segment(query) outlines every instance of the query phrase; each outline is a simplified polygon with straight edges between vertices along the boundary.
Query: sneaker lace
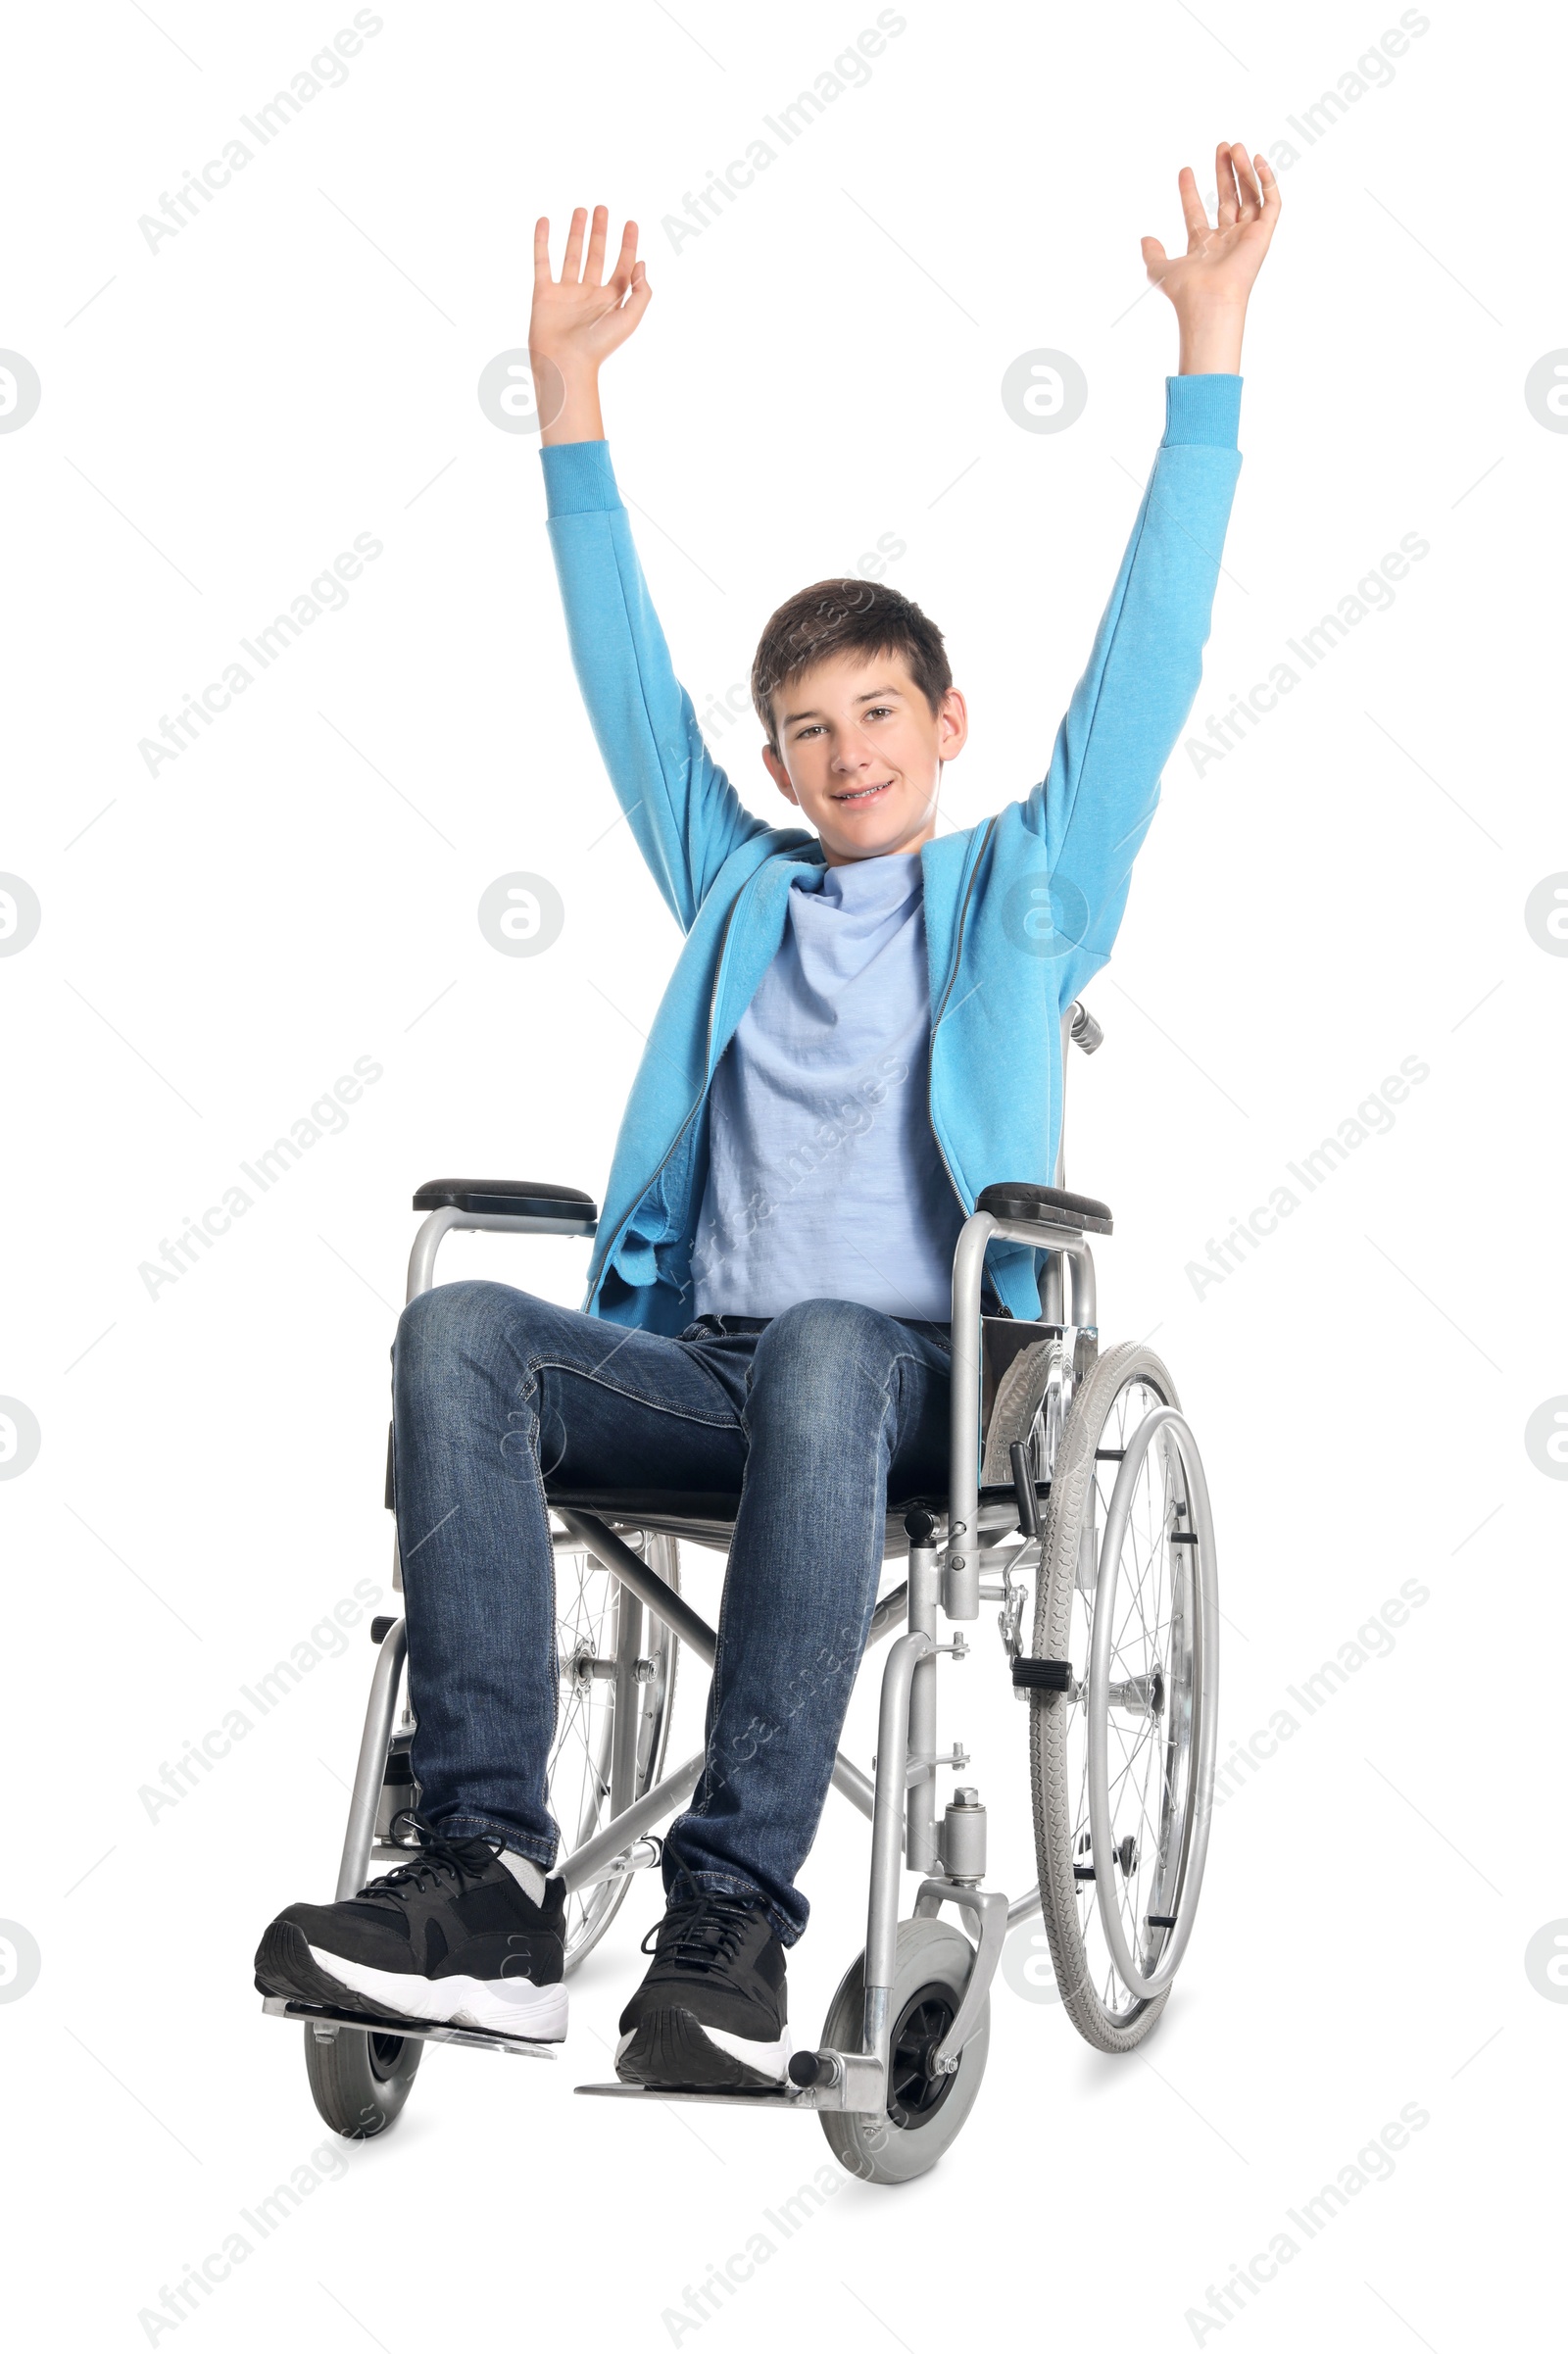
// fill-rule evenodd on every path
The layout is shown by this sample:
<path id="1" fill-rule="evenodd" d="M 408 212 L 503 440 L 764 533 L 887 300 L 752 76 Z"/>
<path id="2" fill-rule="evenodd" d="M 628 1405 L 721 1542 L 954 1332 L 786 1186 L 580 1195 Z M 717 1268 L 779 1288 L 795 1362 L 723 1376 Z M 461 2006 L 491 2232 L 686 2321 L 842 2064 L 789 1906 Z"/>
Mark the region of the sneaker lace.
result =
<path id="1" fill-rule="evenodd" d="M 731 1899 L 711 1895 L 670 1908 L 642 1940 L 640 1951 L 701 1971 L 717 1971 L 733 1958 L 755 1916 L 755 1908 Z"/>
<path id="2" fill-rule="evenodd" d="M 392 1819 L 391 1832 L 396 1837 L 398 1824 L 407 1822 L 419 1841 L 419 1855 L 371 1881 L 358 1892 L 362 1897 L 387 1893 L 420 1892 L 440 1886 L 443 1876 L 450 1876 L 459 1888 L 466 1880 L 477 1879 L 504 1848 L 504 1840 L 487 1835 L 459 1839 L 448 1839 L 413 1809 L 403 1809 Z"/>

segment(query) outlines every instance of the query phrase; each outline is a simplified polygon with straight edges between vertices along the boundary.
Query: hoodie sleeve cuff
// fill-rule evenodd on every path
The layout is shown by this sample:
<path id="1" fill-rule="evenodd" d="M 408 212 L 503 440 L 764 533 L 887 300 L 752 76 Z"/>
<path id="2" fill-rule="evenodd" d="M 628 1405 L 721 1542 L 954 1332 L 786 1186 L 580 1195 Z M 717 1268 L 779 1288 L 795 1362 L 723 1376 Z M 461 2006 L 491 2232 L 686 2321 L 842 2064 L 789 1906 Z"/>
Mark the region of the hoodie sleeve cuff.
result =
<path id="1" fill-rule="evenodd" d="M 600 440 L 560 444 L 540 449 L 547 493 L 547 513 L 550 517 L 585 513 L 621 510 L 622 506 L 610 458 L 608 441 Z"/>
<path id="2" fill-rule="evenodd" d="M 1161 447 L 1197 444 L 1233 448 L 1237 443 L 1243 376 L 1230 373 L 1208 373 L 1166 377 L 1166 425 Z"/>

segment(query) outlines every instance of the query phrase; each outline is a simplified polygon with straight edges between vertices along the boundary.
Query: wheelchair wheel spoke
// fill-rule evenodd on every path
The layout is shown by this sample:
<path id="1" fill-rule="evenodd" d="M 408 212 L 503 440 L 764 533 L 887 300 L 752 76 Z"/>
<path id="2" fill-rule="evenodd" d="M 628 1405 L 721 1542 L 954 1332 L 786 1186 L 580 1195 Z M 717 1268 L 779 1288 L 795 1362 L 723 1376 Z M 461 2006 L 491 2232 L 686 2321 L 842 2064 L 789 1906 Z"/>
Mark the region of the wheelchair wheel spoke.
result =
<path id="1" fill-rule="evenodd" d="M 561 1672 L 557 1718 L 548 1766 L 548 1802 L 560 1835 L 560 1861 L 605 1828 L 614 1804 L 625 1804 L 651 1787 L 662 1770 L 673 1697 L 675 1640 L 635 1606 L 623 1618 L 618 1582 L 590 1553 L 563 1547 L 556 1554 L 555 1638 Z M 623 1875 L 568 1896 L 565 1927 L 566 1968 L 572 1970 L 607 1929 L 626 1893 L 630 1879 Z M 634 1541 L 660 1575 L 679 1590 L 679 1550 L 674 1539 L 649 1535 Z M 617 1692 L 628 1692 L 636 1722 L 623 1742 L 616 1740 Z M 616 1678 L 623 1651 L 643 1655 L 634 1682 Z M 620 1776 L 626 1794 L 617 1798 L 615 1778 Z"/>

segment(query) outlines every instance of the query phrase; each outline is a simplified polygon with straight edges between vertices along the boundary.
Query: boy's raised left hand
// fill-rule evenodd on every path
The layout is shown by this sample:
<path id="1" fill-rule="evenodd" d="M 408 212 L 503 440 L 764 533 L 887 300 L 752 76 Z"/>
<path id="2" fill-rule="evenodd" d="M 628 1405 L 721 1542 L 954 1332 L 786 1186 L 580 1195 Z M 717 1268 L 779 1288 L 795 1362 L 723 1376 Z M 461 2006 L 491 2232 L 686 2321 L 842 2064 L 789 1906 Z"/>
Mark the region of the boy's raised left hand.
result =
<path id="1" fill-rule="evenodd" d="M 1191 168 L 1183 167 L 1178 183 L 1188 240 L 1187 254 L 1170 258 L 1156 238 L 1144 237 L 1141 248 L 1149 277 L 1169 297 L 1177 313 L 1181 338 L 1180 373 L 1238 372 L 1247 303 L 1280 217 L 1281 201 L 1276 177 L 1261 153 L 1250 163 L 1243 143 L 1221 143 L 1216 152 L 1216 221 L 1210 225 Z"/>

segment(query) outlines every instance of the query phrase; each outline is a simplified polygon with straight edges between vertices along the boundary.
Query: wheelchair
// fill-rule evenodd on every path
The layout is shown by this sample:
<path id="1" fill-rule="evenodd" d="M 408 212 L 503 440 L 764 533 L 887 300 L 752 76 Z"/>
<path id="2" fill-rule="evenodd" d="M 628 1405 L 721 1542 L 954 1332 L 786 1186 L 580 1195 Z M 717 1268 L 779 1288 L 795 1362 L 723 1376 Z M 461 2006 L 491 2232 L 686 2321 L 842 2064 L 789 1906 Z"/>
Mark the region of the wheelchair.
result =
<path id="1" fill-rule="evenodd" d="M 961 1230 L 953 1269 L 950 1493 L 890 1507 L 884 1565 L 904 1575 L 875 1604 L 866 1654 L 889 1636 L 871 1775 L 840 1752 L 831 1786 L 872 1825 L 866 1940 L 834 1994 L 817 2047 L 793 2054 L 787 2085 L 762 2091 L 668 2091 L 610 2083 L 577 2085 L 583 2095 L 816 2112 L 836 2158 L 863 2181 L 890 2184 L 925 2174 L 954 2140 L 973 2105 L 987 2062 L 991 1986 L 1009 1931 L 1042 1916 L 1060 2004 L 1083 2037 L 1103 2053 L 1132 2051 L 1157 2024 L 1193 1930 L 1207 1847 L 1216 1741 L 1218 1613 L 1214 1533 L 1201 1459 L 1169 1372 L 1142 1342 L 1100 1349 L 1092 1238 L 1113 1231 L 1105 1205 L 1065 1190 L 1060 1152 L 1054 1185 L 993 1184 Z M 701 1750 L 671 1768 L 666 1757 L 680 1649 L 711 1666 L 716 1634 L 681 1594 L 680 1545 L 726 1549 L 739 1497 L 651 1492 L 555 1493 L 547 1486 L 555 1542 L 561 1694 L 548 1782 L 566 1897 L 566 1973 L 606 1936 L 636 1874 L 659 1862 L 657 1827 L 687 1803 L 703 1767 Z M 961 1744 L 938 1748 L 938 1674 L 973 1656 L 965 1632 L 992 1601 L 1009 1685 L 1028 1715 L 1035 1884 L 1014 1896 L 987 1885 L 987 1816 Z M 367 2016 L 269 1995 L 263 2009 L 304 2023 L 307 2071 L 320 2116 L 352 2139 L 383 2133 L 402 2111 L 427 2040 L 554 2057 L 554 2047 L 488 2031 Z M 335 1894 L 342 1901 L 417 1844 L 401 1814 L 415 1804 L 402 1619 L 375 1619 L 376 1659 Z M 534 1183 L 439 1181 L 420 1188 L 407 1297 L 431 1287 L 441 1240 L 456 1229 L 592 1237 L 597 1206 L 575 1189 Z M 1038 1321 L 982 1312 L 983 1255 L 994 1239 L 1042 1252 Z M 1101 1025 L 1076 1002 L 1062 1017 L 1062 1050 L 1098 1051 Z M 919 1874 L 910 1913 L 900 1918 L 903 1872 Z M 960 1776 L 939 1815 L 938 1775 Z"/>

